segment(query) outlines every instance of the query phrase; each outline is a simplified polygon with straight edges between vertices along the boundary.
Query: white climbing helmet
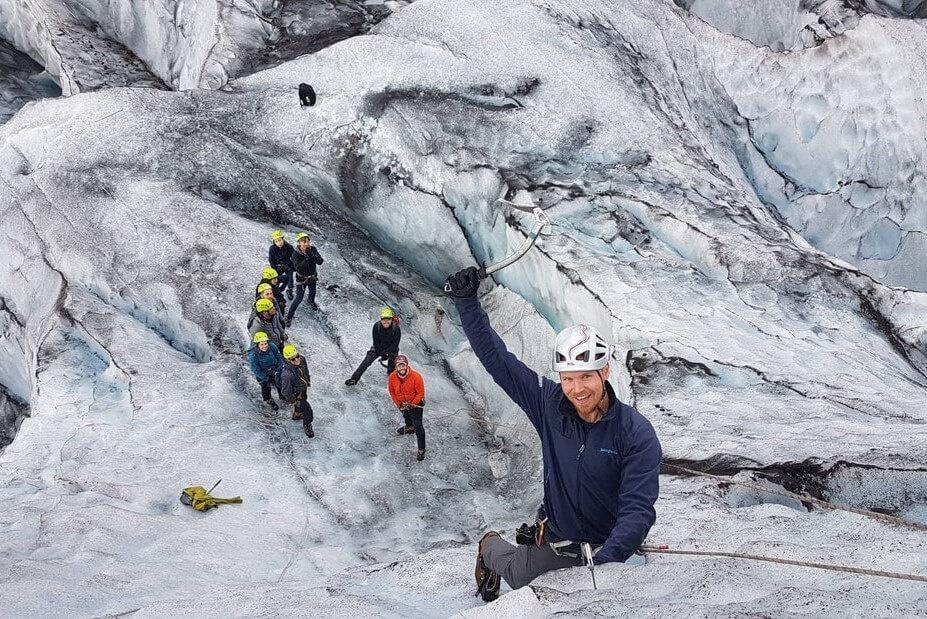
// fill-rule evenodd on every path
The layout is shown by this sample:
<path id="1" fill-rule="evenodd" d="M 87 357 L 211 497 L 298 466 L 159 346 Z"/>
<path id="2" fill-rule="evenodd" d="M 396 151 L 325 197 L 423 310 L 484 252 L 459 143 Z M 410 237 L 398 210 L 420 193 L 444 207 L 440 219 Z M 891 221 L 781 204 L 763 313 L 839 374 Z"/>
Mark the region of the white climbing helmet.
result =
<path id="1" fill-rule="evenodd" d="M 558 372 L 572 371 L 599 370 L 605 367 L 609 361 L 612 349 L 605 339 L 591 326 L 579 324 L 569 327 L 561 331 L 556 337 L 553 354 L 553 371 Z"/>

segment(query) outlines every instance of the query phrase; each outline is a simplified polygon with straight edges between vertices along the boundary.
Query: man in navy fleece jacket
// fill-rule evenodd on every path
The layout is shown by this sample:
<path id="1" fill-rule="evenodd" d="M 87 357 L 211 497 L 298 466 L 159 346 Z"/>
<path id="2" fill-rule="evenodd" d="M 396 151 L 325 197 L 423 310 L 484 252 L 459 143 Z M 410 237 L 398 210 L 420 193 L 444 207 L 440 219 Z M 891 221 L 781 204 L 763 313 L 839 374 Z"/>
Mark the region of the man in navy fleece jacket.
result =
<path id="1" fill-rule="evenodd" d="M 553 353 L 553 369 L 559 373 L 560 383 L 543 378 L 510 353 L 492 327 L 476 295 L 480 279 L 476 268 L 467 268 L 448 278 L 448 284 L 473 351 L 494 380 L 526 414 L 538 433 L 542 444 L 544 500 L 539 515 L 536 544 L 513 546 L 491 531 L 480 540 L 476 573 L 477 585 L 485 600 L 498 596 L 499 575 L 514 589 L 525 585 L 546 571 L 583 564 L 578 545 L 587 541 L 595 550 L 594 563 L 624 562 L 638 549 L 654 522 L 662 450 L 652 425 L 635 409 L 619 401 L 608 381 L 611 347 L 592 327 L 583 324 L 570 327 L 558 334 Z"/>

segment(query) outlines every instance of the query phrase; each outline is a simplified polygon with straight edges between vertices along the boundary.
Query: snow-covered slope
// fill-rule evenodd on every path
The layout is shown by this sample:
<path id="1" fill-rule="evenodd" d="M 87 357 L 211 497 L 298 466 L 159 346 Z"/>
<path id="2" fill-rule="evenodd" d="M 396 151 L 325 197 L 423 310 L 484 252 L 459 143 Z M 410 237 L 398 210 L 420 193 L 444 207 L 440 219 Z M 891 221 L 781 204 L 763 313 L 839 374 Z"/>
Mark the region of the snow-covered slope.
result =
<path id="1" fill-rule="evenodd" d="M 445 615 L 471 608 L 473 543 L 487 526 L 509 530 L 529 517 L 540 495 L 536 438 L 519 412 L 492 385 L 466 346 L 450 303 L 437 293 L 445 275 L 463 266 L 497 260 L 531 223 L 497 204 L 498 196 L 542 205 L 554 223 L 530 255 L 485 286 L 484 303 L 509 345 L 532 366 L 543 370 L 554 330 L 581 319 L 601 326 L 618 344 L 616 388 L 654 423 L 669 459 L 755 476 L 838 501 L 922 519 L 927 496 L 927 294 L 898 287 L 790 226 L 784 208 L 802 203 L 785 183 L 780 162 L 740 111 L 763 98 L 754 85 L 780 82 L 823 61 L 821 46 L 848 45 L 832 72 L 864 52 L 841 37 L 786 58 L 719 31 L 670 2 L 481 2 L 419 1 L 393 14 L 370 33 L 233 83 L 232 92 L 114 89 L 34 104 L 0 128 L 1 283 L 0 377 L 7 409 L 31 414 L 0 458 L 0 578 L 0 606 L 15 614 L 290 614 L 306 612 Z M 582 568 L 553 574 L 485 609 L 485 613 L 781 614 L 801 607 L 819 615 L 927 613 L 927 592 L 916 583 L 717 560 L 656 556 L 643 566 L 606 566 L 594 593 Z M 652 541 L 677 547 L 733 550 L 924 574 L 927 538 L 918 532 L 703 481 L 665 476 Z M 319 316 L 302 309 L 292 335 L 312 360 L 317 438 L 309 442 L 286 416 L 265 414 L 243 360 L 244 326 L 270 229 L 308 230 L 324 256 Z M 374 365 L 356 389 L 342 383 L 369 344 L 369 327 L 382 303 L 403 314 L 404 349 L 427 377 L 429 457 L 417 464 Z M 927 153 L 922 143 L 885 131 L 881 138 L 909 150 L 855 145 L 869 157 L 858 169 L 906 170 Z M 217 495 L 242 495 L 244 504 L 195 515 L 176 503 L 181 487 L 222 479 Z M 835 150 L 813 140 L 805 146 L 823 160 L 799 172 L 824 185 Z M 897 110 L 918 87 L 913 74 L 887 85 Z M 317 107 L 299 108 L 294 85 L 309 79 L 320 93 Z M 902 29 L 912 22 L 869 17 L 856 29 Z M 841 112 L 877 134 L 885 127 L 853 106 Z M 914 200 L 898 205 L 917 216 L 924 207 Z M 799 98 L 783 97 L 780 105 L 805 109 Z M 765 131 L 790 129 L 769 119 Z"/>

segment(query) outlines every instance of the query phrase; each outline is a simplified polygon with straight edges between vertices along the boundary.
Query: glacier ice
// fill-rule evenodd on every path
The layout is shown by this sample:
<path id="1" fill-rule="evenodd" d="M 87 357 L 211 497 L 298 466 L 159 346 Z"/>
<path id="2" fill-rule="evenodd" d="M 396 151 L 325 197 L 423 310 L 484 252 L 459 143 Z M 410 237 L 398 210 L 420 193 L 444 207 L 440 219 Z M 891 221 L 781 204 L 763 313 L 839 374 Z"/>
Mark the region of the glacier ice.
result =
<path id="1" fill-rule="evenodd" d="M 583 569 L 553 573 L 485 608 L 473 608 L 473 543 L 486 527 L 510 531 L 531 514 L 540 496 L 537 442 L 525 420 L 478 366 L 439 287 L 448 271 L 501 258 L 531 227 L 530 217 L 507 211 L 496 198 L 541 205 L 554 222 L 529 255 L 485 284 L 483 301 L 508 346 L 541 371 L 555 330 L 577 320 L 595 322 L 616 341 L 616 388 L 655 424 L 669 459 L 779 486 L 918 519 L 927 501 L 927 301 L 917 265 L 925 223 L 916 168 L 925 152 L 922 134 L 897 130 L 912 125 L 920 78 L 891 55 L 919 55 L 916 22 L 871 16 L 814 47 L 785 55 L 730 35 L 668 2 L 440 2 L 405 5 L 364 35 L 231 82 L 228 90 L 111 88 L 30 104 L 0 128 L 0 407 L 15 405 L 19 432 L 0 455 L 0 578 L 0 606 L 14 614 L 304 614 L 309 607 L 328 614 L 781 613 L 800 606 L 818 614 L 914 614 L 927 611 L 927 594 L 918 584 L 731 561 L 650 555 L 644 565 L 602 565 L 594 592 Z M 667 472 L 651 540 L 677 547 L 731 550 L 916 573 L 927 569 L 924 536 L 846 513 L 824 511 Z M 301 310 L 291 333 L 312 360 L 316 439 L 307 443 L 297 424 L 263 410 L 241 353 L 247 343 L 244 325 L 272 227 L 308 231 L 323 255 L 318 320 Z M 342 381 L 369 346 L 369 329 L 381 304 L 396 307 L 403 318 L 404 350 L 426 378 L 429 458 L 416 464 L 412 444 L 395 439 L 396 413 L 382 392 L 382 371 L 374 365 L 352 391 Z M 223 479 L 216 493 L 241 494 L 244 504 L 195 515 L 176 502 L 181 487 Z M 230 75 L 221 62 L 180 78 L 155 66 L 190 67 L 153 46 L 147 64 L 164 83 L 204 86 Z M 300 109 L 294 86 L 309 76 L 320 97 L 316 107 Z M 877 102 L 852 98 L 852 85 L 867 78 L 883 86 Z M 264 35 L 239 24 L 248 46 Z M 885 33 L 906 33 L 907 48 Z"/>
<path id="2" fill-rule="evenodd" d="M 0 35 L 45 67 L 58 81 L 65 95 L 113 86 L 171 87 L 176 89 L 221 88 L 228 79 L 317 50 L 345 38 L 366 32 L 384 17 L 412 1 L 335 3 L 324 0 L 153 0 L 132 3 L 124 0 L 9 0 L 0 7 Z"/>
<path id="3" fill-rule="evenodd" d="M 36 99 L 58 96 L 61 92 L 57 85 L 39 65 L 4 41 L 0 40 L 0 123 L 5 122 L 26 103 Z"/>

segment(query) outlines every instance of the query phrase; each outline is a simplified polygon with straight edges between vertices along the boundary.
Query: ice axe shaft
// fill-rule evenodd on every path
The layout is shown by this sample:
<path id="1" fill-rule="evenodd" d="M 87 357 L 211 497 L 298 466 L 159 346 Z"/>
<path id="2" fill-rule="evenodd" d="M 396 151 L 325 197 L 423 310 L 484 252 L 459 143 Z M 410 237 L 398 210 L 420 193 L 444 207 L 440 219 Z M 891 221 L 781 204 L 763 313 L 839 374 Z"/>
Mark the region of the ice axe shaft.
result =
<path id="1" fill-rule="evenodd" d="M 535 243 L 543 228 L 551 222 L 545 212 L 541 208 L 515 204 L 506 200 L 500 199 L 498 201 L 523 211 L 529 211 L 535 216 L 535 223 L 533 228 L 524 242 L 517 250 L 502 260 L 488 266 L 478 268 L 478 274 L 480 279 L 484 279 L 493 273 L 498 271 L 514 263 L 526 254 Z M 444 293 L 451 293 L 450 284 L 446 283 L 444 287 Z"/>
<path id="2" fill-rule="evenodd" d="M 593 554 L 591 546 L 588 542 L 583 542 L 580 547 L 584 560 L 590 571 L 594 589 L 598 589 L 597 588 L 593 558 Z"/>

